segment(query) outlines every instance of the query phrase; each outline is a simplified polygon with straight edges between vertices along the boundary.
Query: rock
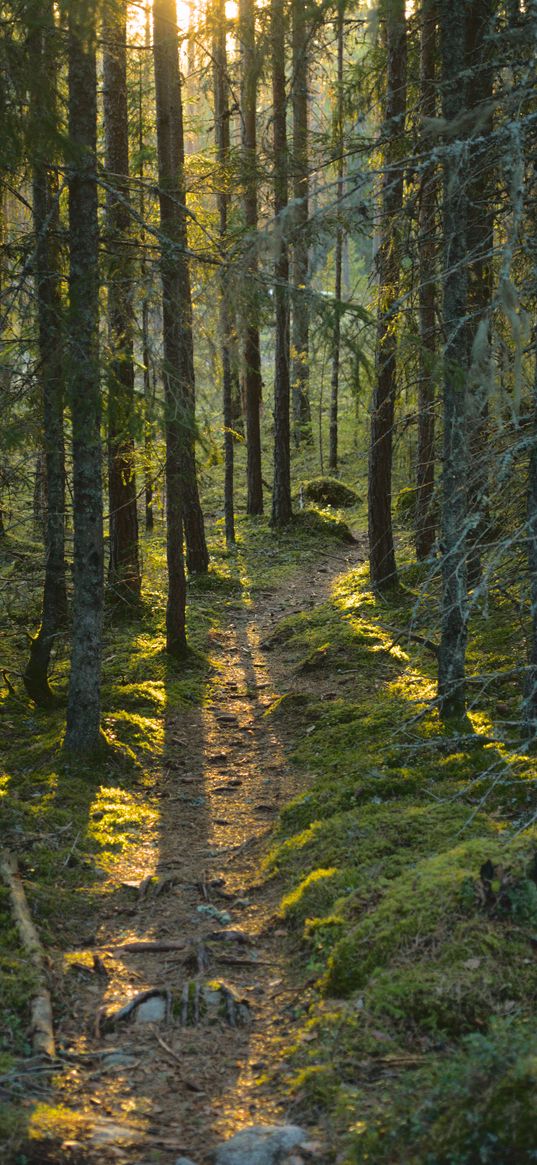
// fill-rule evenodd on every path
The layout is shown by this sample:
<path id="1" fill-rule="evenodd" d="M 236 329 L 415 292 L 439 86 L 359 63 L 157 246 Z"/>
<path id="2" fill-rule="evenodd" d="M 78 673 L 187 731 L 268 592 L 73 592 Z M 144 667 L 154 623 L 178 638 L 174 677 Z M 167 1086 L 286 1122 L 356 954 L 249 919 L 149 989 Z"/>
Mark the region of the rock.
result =
<path id="1" fill-rule="evenodd" d="M 167 1007 L 165 998 L 155 995 L 142 1003 L 136 1008 L 135 1017 L 135 1024 L 162 1022 L 166 1016 Z"/>
<path id="2" fill-rule="evenodd" d="M 179 1156 L 175 1161 L 175 1165 L 195 1165 L 195 1163 L 189 1158 L 183 1156 Z"/>
<path id="3" fill-rule="evenodd" d="M 280 1165 L 292 1151 L 307 1141 L 307 1133 L 298 1126 L 284 1125 L 280 1126 L 255 1126 L 242 1130 L 229 1140 L 216 1149 L 214 1157 L 215 1165 Z"/>

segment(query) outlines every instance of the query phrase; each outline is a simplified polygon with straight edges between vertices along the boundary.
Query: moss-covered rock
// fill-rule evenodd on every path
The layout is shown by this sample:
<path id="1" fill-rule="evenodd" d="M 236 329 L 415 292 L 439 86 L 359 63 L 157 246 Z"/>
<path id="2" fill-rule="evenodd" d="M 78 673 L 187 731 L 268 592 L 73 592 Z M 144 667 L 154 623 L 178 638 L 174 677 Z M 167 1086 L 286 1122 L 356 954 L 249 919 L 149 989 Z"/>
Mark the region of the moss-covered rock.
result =
<path id="1" fill-rule="evenodd" d="M 304 499 L 320 505 L 327 505 L 337 508 L 345 508 L 352 507 L 360 501 L 359 495 L 354 489 L 335 478 L 329 477 L 317 477 L 304 482 L 301 487 Z"/>

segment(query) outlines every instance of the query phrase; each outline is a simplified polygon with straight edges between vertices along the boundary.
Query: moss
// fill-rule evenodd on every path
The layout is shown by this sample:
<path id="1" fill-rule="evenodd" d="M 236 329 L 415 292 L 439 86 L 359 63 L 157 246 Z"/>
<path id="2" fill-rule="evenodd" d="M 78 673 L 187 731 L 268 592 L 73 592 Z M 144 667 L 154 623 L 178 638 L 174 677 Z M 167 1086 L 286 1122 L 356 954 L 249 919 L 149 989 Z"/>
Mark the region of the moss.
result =
<path id="1" fill-rule="evenodd" d="M 318 504 L 331 506 L 337 508 L 345 508 L 353 506 L 360 500 L 358 495 L 354 489 L 335 478 L 327 477 L 317 477 L 303 482 L 301 488 L 304 496 L 307 500 Z"/>

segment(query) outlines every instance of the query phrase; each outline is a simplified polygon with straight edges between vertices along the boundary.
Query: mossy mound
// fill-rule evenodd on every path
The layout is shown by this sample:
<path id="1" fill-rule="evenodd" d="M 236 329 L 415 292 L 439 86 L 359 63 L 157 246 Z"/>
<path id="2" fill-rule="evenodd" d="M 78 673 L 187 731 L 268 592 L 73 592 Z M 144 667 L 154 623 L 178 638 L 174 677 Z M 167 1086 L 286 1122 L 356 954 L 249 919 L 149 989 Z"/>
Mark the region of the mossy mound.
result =
<path id="1" fill-rule="evenodd" d="M 297 514 L 294 518 L 294 526 L 300 526 L 312 534 L 323 537 L 328 536 L 344 543 L 353 544 L 356 540 L 348 525 L 329 510 L 324 510 L 315 508 L 311 508 Z"/>
<path id="2" fill-rule="evenodd" d="M 536 1158 L 537 1098 L 537 1038 L 531 1024 L 503 1020 L 494 1023 L 488 1033 L 474 1033 L 463 1040 L 458 1051 L 439 1058 L 425 1070 L 411 1073 L 391 1094 L 389 1110 L 381 1104 L 370 1121 L 365 1121 L 351 1134 L 347 1162 L 356 1165 L 374 1162 L 378 1165 L 485 1165 L 530 1165 Z"/>
<path id="3" fill-rule="evenodd" d="M 349 508 L 357 504 L 360 500 L 359 496 L 353 488 L 332 477 L 318 477 L 302 483 L 301 489 L 305 499 L 318 505 L 326 505 L 336 508 Z"/>
<path id="4" fill-rule="evenodd" d="M 432 705 L 436 688 L 436 661 L 403 635 L 406 626 L 415 627 L 416 596 L 407 588 L 390 608 L 369 591 L 366 571 L 360 566 L 337 580 L 329 601 L 276 627 L 274 633 L 295 674 L 294 691 L 306 697 L 300 722 L 288 721 L 294 736 L 293 760 L 312 776 L 306 790 L 284 809 L 268 867 L 285 881 L 280 910 L 295 941 L 298 934 L 307 975 L 318 975 L 296 1044 L 289 1054 L 289 1096 L 299 1114 L 322 1111 L 347 1165 L 504 1165 L 535 1160 L 534 1099 L 535 1054 L 529 1025 L 537 997 L 537 829 L 532 821 L 537 774 L 534 758 L 520 754 L 494 730 L 495 691 L 489 686 L 471 711 L 462 734 L 440 723 Z M 505 666 L 509 651 L 501 606 L 478 625 L 469 653 L 476 671 Z M 420 606 L 423 634 L 431 636 L 426 611 Z M 514 1043 L 505 1056 L 510 1032 Z"/>

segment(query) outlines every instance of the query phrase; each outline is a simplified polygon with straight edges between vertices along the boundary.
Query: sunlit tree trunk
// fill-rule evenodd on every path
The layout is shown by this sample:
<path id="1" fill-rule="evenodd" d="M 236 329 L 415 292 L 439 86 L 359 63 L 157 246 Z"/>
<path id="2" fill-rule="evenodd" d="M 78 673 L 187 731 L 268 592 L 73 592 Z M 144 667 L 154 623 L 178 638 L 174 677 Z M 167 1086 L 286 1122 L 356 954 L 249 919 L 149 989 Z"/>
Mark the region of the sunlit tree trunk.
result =
<path id="1" fill-rule="evenodd" d="M 312 437 L 309 392 L 309 302 L 308 298 L 309 266 L 308 222 L 309 218 L 309 143 L 308 139 L 309 37 L 308 9 L 303 0 L 292 0 L 292 100 L 293 122 L 292 157 L 293 195 L 296 204 L 294 236 L 292 254 L 292 278 L 293 286 L 291 340 L 291 377 L 295 444 L 299 445 L 303 439 L 311 443 Z"/>
<path id="2" fill-rule="evenodd" d="M 527 735 L 534 741 L 537 737 L 537 357 L 536 355 L 534 370 L 533 399 L 533 439 L 530 454 L 528 478 L 527 527 L 528 536 L 527 541 L 528 567 L 530 585 L 531 627 L 529 662 L 525 685 L 524 723 Z"/>
<path id="3" fill-rule="evenodd" d="M 52 135 L 58 134 L 57 81 L 58 39 L 52 3 L 44 3 L 36 13 L 29 37 L 31 64 L 30 90 L 33 162 L 32 193 L 33 226 L 35 241 L 35 288 L 37 303 L 39 350 L 39 368 L 42 394 L 46 492 L 45 503 L 45 538 L 46 556 L 41 625 L 37 635 L 31 642 L 29 659 L 23 676 L 28 695 L 38 703 L 48 703 L 52 698 L 48 677 L 52 649 L 59 630 L 65 622 L 67 613 L 65 562 L 65 461 L 63 415 L 64 401 L 64 359 L 63 308 L 61 298 L 61 259 L 59 237 L 59 188 L 56 173 L 50 164 L 58 146 L 45 132 L 41 116 L 45 102 Z"/>
<path id="4" fill-rule="evenodd" d="M 93 0 L 71 0 L 69 8 L 69 136 L 71 148 L 69 175 L 69 235 L 70 257 L 69 292 L 69 380 L 73 444 L 74 581 L 71 670 L 69 685 L 65 750 L 79 755 L 89 755 L 100 746 L 100 692 L 103 600 L 103 541 L 101 415 L 98 338 L 99 327 L 98 208 L 96 173 L 96 14 Z"/>
<path id="5" fill-rule="evenodd" d="M 216 0 L 214 11 L 213 59 L 214 70 L 215 135 L 218 162 L 220 169 L 217 199 L 219 220 L 220 249 L 223 261 L 226 252 L 228 229 L 228 210 L 229 196 L 228 192 L 230 153 L 230 120 L 227 66 L 225 0 Z M 226 268 L 223 264 L 220 283 L 220 323 L 224 432 L 224 456 L 225 460 L 224 501 L 226 543 L 231 546 L 235 540 L 234 515 L 234 483 L 233 386 L 231 340 L 233 328 L 233 321 Z"/>
<path id="6" fill-rule="evenodd" d="M 372 586 L 378 590 L 395 585 L 397 578 L 391 514 L 391 498 L 394 418 L 397 380 L 397 318 L 400 265 L 400 220 L 403 202 L 403 149 L 406 102 L 406 65 L 407 61 L 405 0 L 384 0 L 381 8 L 385 37 L 387 60 L 383 162 L 384 167 L 381 202 L 381 235 L 378 257 L 379 302 L 377 326 L 375 384 L 372 401 L 369 464 L 368 511 L 370 575 Z"/>
<path id="7" fill-rule="evenodd" d="M 261 458 L 260 412 L 262 391 L 261 365 L 256 280 L 258 265 L 256 250 L 256 239 L 258 212 L 257 203 L 257 123 L 256 102 L 258 69 L 255 28 L 255 0 L 239 0 L 239 35 L 241 59 L 241 108 L 243 201 L 247 248 L 246 274 L 247 281 L 243 327 L 243 365 L 247 447 L 247 512 L 253 515 L 263 513 L 263 496 Z"/>
<path id="8" fill-rule="evenodd" d="M 338 218 L 336 234 L 334 262 L 335 266 L 334 295 L 335 299 L 331 383 L 330 421 L 329 434 L 329 467 L 333 472 L 337 472 L 338 464 L 338 411 L 341 319 L 343 238 L 343 228 L 340 215 L 344 191 L 343 120 L 343 64 L 344 42 L 344 0 L 338 0 L 337 15 L 337 83 L 335 129 L 335 146 L 337 153 L 337 184 Z"/>
<path id="9" fill-rule="evenodd" d="M 147 240 L 145 224 L 146 205 L 145 186 L 146 178 L 144 156 L 145 133 L 144 118 L 144 110 L 148 85 L 148 52 L 151 46 L 151 20 L 149 3 L 147 1 L 145 13 L 145 51 L 141 56 L 139 70 L 138 125 L 138 150 L 139 208 L 141 224 L 140 235 L 140 273 L 142 290 L 141 328 L 142 332 L 143 395 L 144 484 L 145 530 L 149 533 L 154 529 L 153 490 L 154 472 L 153 467 L 154 445 L 154 409 L 155 405 L 152 376 L 150 340 L 149 309 L 148 268 L 145 251 Z"/>
<path id="10" fill-rule="evenodd" d="M 444 433 L 441 549 L 442 553 L 442 623 L 439 665 L 438 692 L 441 713 L 445 718 L 462 716 L 465 708 L 465 662 L 468 616 L 466 558 L 468 449 L 467 414 L 468 341 L 467 332 L 468 284 L 467 251 L 467 189 L 465 181 L 466 152 L 463 143 L 456 141 L 444 153 L 443 210 L 444 256 L 443 261 L 443 324 L 444 332 L 443 425 Z M 449 122 L 466 109 L 465 56 L 465 34 L 466 0 L 452 0 L 450 7 L 440 5 L 443 117 Z"/>
<path id="11" fill-rule="evenodd" d="M 158 0 L 153 6 L 154 48 L 161 231 L 165 240 L 162 251 L 164 369 L 168 440 L 167 465 L 172 478 L 167 480 L 167 515 L 175 532 L 182 522 L 169 511 L 175 504 L 173 492 L 181 494 L 177 503 L 184 525 L 188 568 L 193 573 L 207 570 L 208 555 L 197 482 L 195 456 L 195 402 L 192 315 L 189 266 L 186 254 L 187 243 L 182 102 L 178 55 L 178 35 L 174 0 Z M 175 551 L 172 555 L 174 570 L 177 566 Z M 171 465 L 172 456 L 178 463 Z"/>
<path id="12" fill-rule="evenodd" d="M 290 472 L 290 358 L 288 285 L 289 267 L 286 228 L 282 219 L 288 203 L 288 175 L 285 72 L 285 11 L 284 0 L 272 0 L 271 9 L 273 117 L 275 242 L 274 283 L 275 319 L 274 435 L 274 473 L 272 503 L 272 525 L 279 526 L 287 524 L 292 516 Z"/>
<path id="13" fill-rule="evenodd" d="M 106 220 L 108 339 L 108 404 L 109 560 L 109 582 L 114 598 L 123 604 L 131 604 L 140 598 L 141 582 L 138 543 L 138 523 L 135 466 L 134 417 L 133 294 L 132 224 L 129 203 L 129 117 L 127 93 L 126 43 L 127 29 L 125 0 L 109 0 L 105 6 L 103 71 L 106 186 Z"/>
<path id="14" fill-rule="evenodd" d="M 424 168 L 421 183 L 419 214 L 419 327 L 420 346 L 419 361 L 416 520 L 415 540 L 417 560 L 427 559 L 432 549 L 435 538 L 435 524 L 432 509 L 435 469 L 435 366 L 436 344 L 436 285 L 435 281 L 436 247 L 435 233 L 436 221 L 436 170 L 434 162 Z M 437 0 L 422 0 L 420 40 L 420 111 L 422 118 L 434 118 L 436 111 L 436 54 Z"/>

